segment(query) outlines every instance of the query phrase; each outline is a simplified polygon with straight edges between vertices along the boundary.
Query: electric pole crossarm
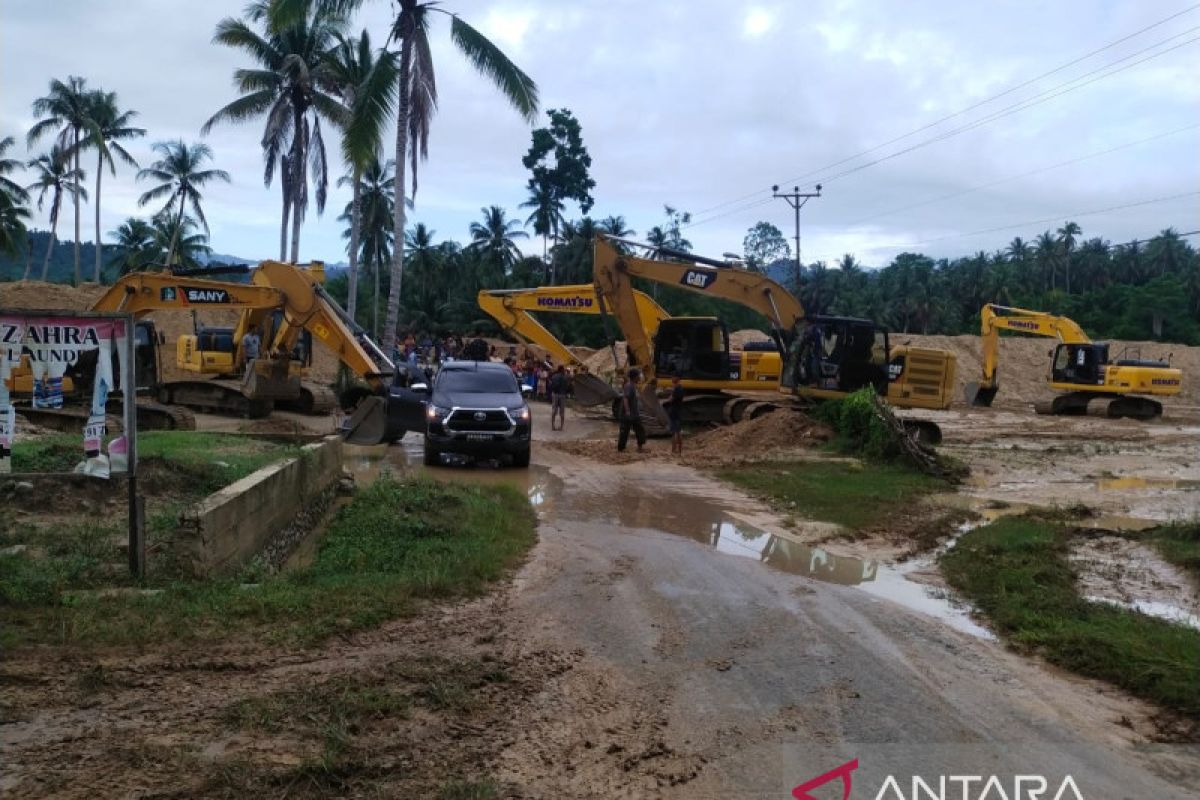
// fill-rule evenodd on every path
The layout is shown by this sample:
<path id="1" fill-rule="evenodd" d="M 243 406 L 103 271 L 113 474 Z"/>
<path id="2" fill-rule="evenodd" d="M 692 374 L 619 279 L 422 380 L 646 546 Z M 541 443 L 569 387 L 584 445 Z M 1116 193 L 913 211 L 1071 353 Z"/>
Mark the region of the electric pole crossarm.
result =
<path id="1" fill-rule="evenodd" d="M 811 198 L 820 197 L 822 186 L 817 184 L 813 193 L 801 192 L 798 186 L 794 187 L 791 193 L 779 193 L 778 185 L 772 186 L 773 198 L 783 199 L 794 209 L 795 223 L 796 261 L 795 276 L 796 289 L 799 291 L 802 273 L 800 221 L 800 210 Z"/>

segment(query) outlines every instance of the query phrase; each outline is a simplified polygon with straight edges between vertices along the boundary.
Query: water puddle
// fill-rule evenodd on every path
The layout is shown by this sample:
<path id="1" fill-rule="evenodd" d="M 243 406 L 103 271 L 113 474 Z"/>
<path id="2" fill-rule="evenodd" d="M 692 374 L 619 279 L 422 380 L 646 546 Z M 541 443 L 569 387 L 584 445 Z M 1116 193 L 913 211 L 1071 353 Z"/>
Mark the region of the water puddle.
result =
<path id="1" fill-rule="evenodd" d="M 1200 488 L 1200 480 L 1157 477 L 1122 477 L 1118 478 L 1103 479 L 1096 481 L 1096 489 L 1104 490 L 1169 489 L 1191 489 Z"/>

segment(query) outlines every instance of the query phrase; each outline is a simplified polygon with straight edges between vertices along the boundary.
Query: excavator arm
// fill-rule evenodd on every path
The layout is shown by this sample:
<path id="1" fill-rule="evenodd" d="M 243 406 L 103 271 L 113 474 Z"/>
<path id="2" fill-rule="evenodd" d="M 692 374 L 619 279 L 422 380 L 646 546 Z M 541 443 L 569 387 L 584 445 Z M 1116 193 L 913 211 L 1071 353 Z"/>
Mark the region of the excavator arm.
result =
<path id="1" fill-rule="evenodd" d="M 1091 341 L 1084 331 L 1071 319 L 1047 313 L 986 303 L 981 310 L 982 375 L 980 382 L 968 384 L 966 388 L 966 399 L 969 404 L 979 406 L 990 406 L 998 390 L 999 331 L 1010 330 L 1037 336 L 1056 338 L 1067 344 L 1085 344 Z"/>
<path id="2" fill-rule="evenodd" d="M 631 355 L 639 365 L 651 364 L 651 338 L 639 323 L 632 279 L 636 277 L 666 285 L 673 285 L 698 294 L 728 300 L 757 311 L 769 320 L 773 336 L 782 353 L 794 334 L 795 326 L 804 319 L 804 310 L 798 300 L 782 286 L 765 275 L 685 253 L 659 249 L 660 253 L 679 260 L 656 260 L 628 255 L 619 251 L 614 243 L 620 241 L 598 234 L 594 247 L 594 281 L 602 313 L 613 313 L 627 338 Z"/>

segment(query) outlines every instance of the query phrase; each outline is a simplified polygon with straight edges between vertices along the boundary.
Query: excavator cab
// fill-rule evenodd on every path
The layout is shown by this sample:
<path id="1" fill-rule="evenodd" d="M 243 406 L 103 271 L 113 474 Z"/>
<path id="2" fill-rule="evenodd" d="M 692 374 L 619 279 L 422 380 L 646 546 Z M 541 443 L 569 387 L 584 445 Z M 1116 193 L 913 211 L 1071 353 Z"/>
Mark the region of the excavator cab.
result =
<path id="1" fill-rule="evenodd" d="M 849 393 L 870 385 L 881 395 L 886 396 L 890 378 L 888 333 L 868 320 L 847 317 L 815 316 L 808 318 L 799 336 L 793 338 L 784 372 L 783 385 L 800 390 L 806 389 L 824 392 Z"/>
<path id="2" fill-rule="evenodd" d="M 697 318 L 664 318 L 660 323 L 654 339 L 654 373 L 662 378 L 678 375 L 681 379 L 698 380 L 725 381 L 739 379 L 738 370 L 731 364 L 729 337 L 725 324 L 718 319 L 709 317 Z"/>
<path id="3" fill-rule="evenodd" d="M 1084 385 L 1097 385 L 1105 383 L 1105 367 L 1109 362 L 1108 352 L 1110 346 L 1106 343 L 1091 343 L 1069 344 L 1059 343 L 1055 350 L 1051 370 L 1053 382 Z"/>

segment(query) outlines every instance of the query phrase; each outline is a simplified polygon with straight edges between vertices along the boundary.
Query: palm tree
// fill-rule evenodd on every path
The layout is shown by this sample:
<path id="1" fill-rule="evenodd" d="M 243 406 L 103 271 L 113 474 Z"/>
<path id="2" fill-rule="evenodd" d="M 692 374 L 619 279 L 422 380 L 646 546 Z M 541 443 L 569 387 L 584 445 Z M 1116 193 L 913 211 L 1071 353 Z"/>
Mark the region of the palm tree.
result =
<path id="1" fill-rule="evenodd" d="M 506 275 L 522 256 L 513 239 L 528 238 L 527 234 L 520 230 L 520 222 L 507 219 L 505 212 L 500 206 L 481 208 L 483 222 L 471 222 L 469 229 L 472 240 L 470 247 L 480 253 L 488 262 L 499 268 L 501 275 Z"/>
<path id="2" fill-rule="evenodd" d="M 374 284 L 372 319 L 372 335 L 378 338 L 378 304 L 380 288 L 380 270 L 386 264 L 390 263 L 392 247 L 394 241 L 392 204 L 394 200 L 394 162 L 390 160 L 382 164 L 376 157 L 363 170 L 360 181 L 360 251 L 363 268 L 372 275 Z M 351 202 L 340 219 L 352 223 L 353 210 Z M 350 238 L 352 231 L 347 229 L 343 238 Z"/>
<path id="3" fill-rule="evenodd" d="M 291 208 L 291 261 L 299 261 L 299 232 L 308 204 L 308 168 L 312 167 L 318 213 L 324 210 L 328 181 L 326 154 L 321 129 L 321 118 L 339 127 L 344 123 L 344 108 L 329 89 L 327 53 L 337 44 L 337 36 L 345 29 L 346 17 L 329 3 L 305 0 L 301 12 L 289 18 L 288 25 L 276 26 L 271 19 L 271 0 L 254 0 L 245 10 L 251 22 L 266 22 L 266 33 L 256 32 L 246 21 L 227 17 L 218 23 L 212 42 L 245 51 L 259 66 L 235 71 L 234 77 L 240 96 L 215 113 L 200 129 L 204 136 L 219 122 L 243 122 L 265 114 L 266 122 L 261 142 L 264 153 L 264 182 L 269 186 L 281 154 L 288 152 L 282 166 L 287 174 L 284 190 L 285 207 L 281 233 L 281 261 L 286 255 L 288 204 Z"/>
<path id="4" fill-rule="evenodd" d="M 340 186 L 350 182 L 352 189 L 348 284 L 348 313 L 353 317 L 356 311 L 361 220 L 361 178 L 364 170 L 373 162 L 377 163 L 382 144 L 384 125 L 393 112 L 398 71 L 395 54 L 382 49 L 377 53 L 372 49 L 368 31 L 364 30 L 357 40 L 340 38 L 337 48 L 326 57 L 331 80 L 338 88 L 345 106 L 346 122 L 342 138 L 342 155 L 352 172 L 338 181 Z"/>
<path id="5" fill-rule="evenodd" d="M 178 200 L 179 207 L 167 252 L 167 265 L 173 265 L 179 236 L 184 227 L 185 205 L 190 204 L 193 212 L 207 234 L 209 227 L 201 206 L 202 197 L 200 190 L 204 185 L 214 180 L 222 180 L 228 184 L 231 180 L 227 171 L 216 169 L 201 169 L 205 161 L 212 160 L 212 150 L 205 144 L 195 144 L 189 145 L 181 140 L 156 143 L 152 149 L 162 157 L 148 168 L 140 170 L 137 174 L 137 180 L 150 179 L 158 181 L 158 185 L 141 195 L 138 202 L 141 207 L 160 198 L 167 198 L 161 213 L 169 213 L 173 204 Z"/>
<path id="6" fill-rule="evenodd" d="M 97 90 L 88 93 L 89 116 L 93 123 L 92 134 L 84 144 L 97 150 L 97 166 L 95 190 L 95 242 L 94 281 L 99 283 L 101 279 L 102 253 L 100 224 L 101 210 L 101 181 L 105 163 L 115 177 L 115 164 L 112 154 L 116 153 L 119 158 L 129 166 L 137 169 L 138 163 L 119 142 L 145 135 L 145 129 L 130 126 L 130 122 L 137 114 L 136 110 L 119 111 L 116 93 Z"/>
<path id="7" fill-rule="evenodd" d="M 116 252 L 109 265 L 118 267 L 118 273 L 122 275 L 135 271 L 141 271 L 152 265 L 161 261 L 163 251 L 158 247 L 155 228 L 143 219 L 130 217 L 118 229 L 109 233 L 110 237 L 116 240 L 114 248 Z"/>
<path id="8" fill-rule="evenodd" d="M 10 136 L 0 139 L 0 195 L 6 196 L 13 205 L 20 205 L 28 202 L 29 197 L 27 190 L 6 176 L 23 168 L 24 164 L 18 159 L 6 158 L 4 154 L 15 144 L 14 138 Z"/>
<path id="9" fill-rule="evenodd" d="M 32 105 L 33 114 L 44 117 L 32 127 L 27 136 L 27 144 L 31 146 L 46 133 L 52 129 L 59 128 L 57 144 L 62 151 L 73 157 L 73 173 L 82 179 L 83 173 L 80 167 L 80 149 L 85 136 L 92 136 L 96 133 L 94 123 L 90 116 L 91 105 L 88 96 L 85 78 L 70 76 L 65 84 L 57 79 L 51 80 L 48 95 L 35 100 Z M 75 191 L 72 195 L 74 208 L 74 276 L 76 285 L 81 281 L 81 237 L 79 199 L 86 194 Z"/>
<path id="10" fill-rule="evenodd" d="M 28 249 L 27 234 L 25 223 L 31 216 L 25 205 L 29 199 L 28 194 L 24 188 L 6 176 L 23 167 L 19 160 L 4 157 L 4 153 L 15 143 L 13 137 L 0 138 L 0 252 L 5 252 L 15 257 L 23 249 Z M 29 262 L 27 258 L 26 278 L 27 277 Z"/>
<path id="11" fill-rule="evenodd" d="M 202 266 L 198 256 L 211 254 L 207 235 L 196 230 L 196 221 L 189 215 L 174 219 L 169 211 L 165 209 L 152 219 L 155 253 L 169 252 L 174 246 L 174 257 L 169 256 L 165 264 L 169 267 L 197 268 Z"/>
<path id="12" fill-rule="evenodd" d="M 520 208 L 530 208 L 533 212 L 525 219 L 525 224 L 533 227 L 535 233 L 543 237 L 543 261 L 546 257 L 548 240 L 552 238 L 557 242 L 559 229 L 564 223 L 563 217 L 564 203 L 557 195 L 547 180 L 535 181 L 531 178 L 529 187 L 530 191 L 528 199 L 520 204 Z"/>
<path id="13" fill-rule="evenodd" d="M 1163 230 L 1151 240 L 1147 249 L 1147 254 L 1151 264 L 1158 266 L 1160 275 L 1165 275 L 1169 272 L 1179 271 L 1183 265 L 1187 263 L 1189 254 L 1188 246 L 1173 228 L 1168 228 Z"/>
<path id="14" fill-rule="evenodd" d="M 437 248 L 434 244 L 434 237 L 437 231 L 430 229 L 423 223 L 418 223 L 415 227 L 409 229 L 405 234 L 405 245 L 408 249 L 409 266 L 420 279 L 421 284 L 416 304 L 423 307 L 427 305 L 428 276 L 434 271 L 437 252 Z"/>
<path id="15" fill-rule="evenodd" d="M 1051 232 L 1048 230 L 1036 237 L 1035 252 L 1039 267 L 1043 274 L 1049 276 L 1048 287 L 1053 292 L 1056 288 L 1056 271 L 1058 244 Z"/>
<path id="16" fill-rule="evenodd" d="M 86 200 L 86 191 L 82 188 L 83 173 L 79 170 L 71 167 L 71 155 L 56 143 L 48 154 L 43 154 L 26 165 L 37 172 L 37 179 L 25 188 L 30 191 L 37 190 L 37 208 L 41 210 L 47 193 L 51 193 L 50 216 L 50 235 L 42 267 L 41 280 L 46 281 L 51 256 L 56 242 L 56 231 L 63 193 L 82 195 Z"/>
<path id="17" fill-rule="evenodd" d="M 609 236 L 619 238 L 630 237 L 636 235 L 636 231 L 627 227 L 625 218 L 620 215 L 613 215 L 600 220 L 596 224 L 597 229 Z"/>
<path id="18" fill-rule="evenodd" d="M 398 78 L 398 106 L 395 149 L 396 175 L 393 229 L 397 232 L 405 231 L 405 210 L 404 195 L 406 158 L 412 168 L 412 193 L 415 197 L 417 186 L 417 165 L 427 154 L 429 131 L 436 108 L 437 94 L 432 53 L 428 37 L 432 12 L 440 12 L 450 17 L 450 39 L 475 69 L 494 83 L 513 107 L 532 124 L 536 118 L 538 105 L 536 84 L 493 43 L 458 16 L 444 10 L 432 0 L 397 0 L 398 11 L 392 26 L 391 38 L 400 43 L 400 60 Z M 403 269 L 403 236 L 397 235 L 392 260 L 392 274 L 383 339 L 384 351 L 390 353 L 398 320 Z"/>
<path id="19" fill-rule="evenodd" d="M 1081 233 L 1081 228 L 1077 223 L 1069 221 L 1057 230 L 1065 272 L 1065 288 L 1069 295 L 1071 291 L 1071 257 L 1075 247 L 1075 237 Z"/>

